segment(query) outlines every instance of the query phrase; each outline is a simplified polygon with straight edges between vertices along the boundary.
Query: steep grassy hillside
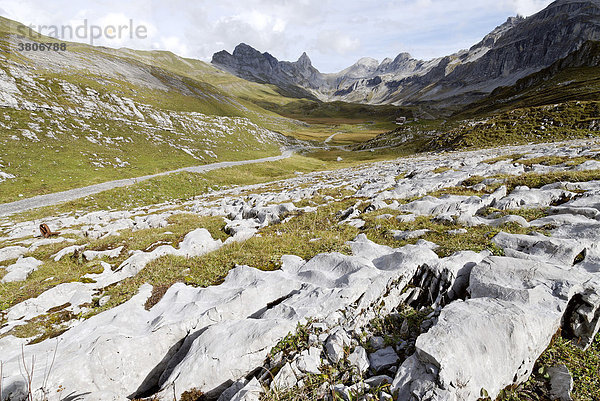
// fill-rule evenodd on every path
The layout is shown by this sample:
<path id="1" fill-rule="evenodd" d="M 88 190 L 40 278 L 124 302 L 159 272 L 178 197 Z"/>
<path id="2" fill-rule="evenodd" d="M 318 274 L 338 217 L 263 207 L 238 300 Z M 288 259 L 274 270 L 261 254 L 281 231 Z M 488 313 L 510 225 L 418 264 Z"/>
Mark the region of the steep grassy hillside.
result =
<path id="1" fill-rule="evenodd" d="M 551 66 L 518 81 L 514 86 L 497 88 L 489 97 L 474 103 L 457 113 L 454 117 L 469 118 L 476 117 L 488 114 L 493 114 L 518 108 L 557 104 L 575 100 L 598 100 L 600 96 L 600 42 L 588 41 L 580 49 L 572 53 L 565 58 L 558 61 Z"/>
<path id="2" fill-rule="evenodd" d="M 457 126 L 431 138 L 427 145 L 430 150 L 478 148 L 509 144 L 520 144 L 538 142 L 550 142 L 589 137 L 600 136 L 600 101 L 571 101 L 564 103 L 544 106 L 521 108 L 506 112 L 485 119 L 461 121 Z"/>
<path id="3" fill-rule="evenodd" d="M 520 108 L 485 117 L 460 120 L 456 119 L 445 121 L 422 121 L 408 125 L 378 136 L 354 148 L 358 150 L 385 148 L 412 149 L 417 152 L 482 148 L 514 144 L 518 144 L 561 141 L 572 139 L 600 136 L 600 101 L 571 101 L 552 105 Z"/>
<path id="4" fill-rule="evenodd" d="M 17 35 L 19 25 L 11 20 L 0 19 L 0 158 L 0 203 L 119 178 L 131 177 L 188 166 L 227 160 L 251 159 L 278 154 L 281 146 L 288 142 L 285 137 L 271 130 L 291 132 L 297 123 L 227 93 L 191 74 L 181 74 L 185 69 L 177 57 L 169 58 L 169 54 L 159 53 L 146 59 L 127 50 L 122 51 L 67 43 L 67 51 L 19 51 L 19 43 L 51 43 L 57 41 L 44 37 L 27 38 Z M 189 71 L 211 71 L 212 67 L 197 61 Z"/>

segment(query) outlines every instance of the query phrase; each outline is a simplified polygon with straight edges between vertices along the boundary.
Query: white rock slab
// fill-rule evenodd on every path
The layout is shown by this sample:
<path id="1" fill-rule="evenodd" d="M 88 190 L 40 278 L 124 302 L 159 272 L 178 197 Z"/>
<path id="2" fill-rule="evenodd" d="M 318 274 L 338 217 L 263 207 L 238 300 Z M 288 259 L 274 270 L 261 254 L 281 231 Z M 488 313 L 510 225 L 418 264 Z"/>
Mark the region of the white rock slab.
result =
<path id="1" fill-rule="evenodd" d="M 10 265 L 6 267 L 7 274 L 4 276 L 0 282 L 5 283 L 11 282 L 22 281 L 26 280 L 29 275 L 38 268 L 44 263 L 32 257 L 28 257 L 24 258 L 20 257 L 15 263 Z"/>
<path id="2" fill-rule="evenodd" d="M 22 256 L 26 254 L 28 252 L 28 248 L 20 246 L 8 246 L 10 247 L 1 248 L 0 251 L 0 262 L 7 261 L 5 260 L 17 259 Z"/>

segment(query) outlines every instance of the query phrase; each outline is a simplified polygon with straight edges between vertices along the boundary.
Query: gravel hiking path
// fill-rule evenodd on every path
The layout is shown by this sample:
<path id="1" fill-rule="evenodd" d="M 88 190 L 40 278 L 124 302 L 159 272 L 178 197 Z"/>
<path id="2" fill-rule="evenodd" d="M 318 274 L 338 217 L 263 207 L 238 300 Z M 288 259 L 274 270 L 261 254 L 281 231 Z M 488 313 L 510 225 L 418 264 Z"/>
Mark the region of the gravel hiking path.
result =
<path id="1" fill-rule="evenodd" d="M 111 181 L 56 193 L 41 195 L 9 203 L 0 204 L 0 216 L 5 216 L 33 209 L 57 204 L 77 199 L 94 194 L 115 188 L 132 185 L 152 178 L 182 172 L 186 172 L 201 173 L 228 167 L 282 160 L 291 156 L 295 152 L 292 150 L 284 150 L 281 155 L 277 156 L 249 160 L 221 162 L 197 166 L 187 167 L 155 174 L 132 178 Z"/>
<path id="2" fill-rule="evenodd" d="M 329 143 L 336 135 L 340 134 L 340 132 L 337 132 L 333 134 L 326 139 L 324 141 L 325 144 Z"/>

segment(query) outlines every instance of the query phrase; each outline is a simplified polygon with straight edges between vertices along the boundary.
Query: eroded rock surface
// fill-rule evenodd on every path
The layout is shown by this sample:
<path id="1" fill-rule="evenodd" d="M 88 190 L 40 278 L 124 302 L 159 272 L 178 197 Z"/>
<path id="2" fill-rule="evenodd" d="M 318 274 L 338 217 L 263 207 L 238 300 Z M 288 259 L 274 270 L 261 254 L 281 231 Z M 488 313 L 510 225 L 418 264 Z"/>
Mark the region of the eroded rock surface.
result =
<path id="1" fill-rule="evenodd" d="M 10 334 L 0 339 L 0 352 L 4 373 L 3 398 L 13 400 L 27 399 L 27 386 L 23 379 L 21 345 L 26 361 L 36 354 L 38 366 L 57 356 L 50 376 L 34 375 L 35 399 L 57 400 L 69 392 L 87 400 L 157 396 L 166 400 L 193 388 L 224 399 L 255 400 L 264 389 L 303 386 L 307 374 L 319 374 L 327 364 L 348 363 L 359 376 L 348 384 L 332 383 L 322 391 L 351 397 L 388 382 L 397 400 L 477 400 L 483 388 L 493 399 L 504 387 L 527 380 L 534 364 L 558 330 L 585 349 L 591 344 L 600 328 L 600 181 L 554 183 L 538 189 L 520 186 L 509 192 L 498 178 L 486 178 L 472 196 L 456 195 L 423 196 L 434 191 L 451 188 L 476 175 L 523 174 L 523 165 L 506 161 L 486 162 L 500 153 L 528 152 L 528 157 L 596 155 L 590 146 L 530 145 L 524 147 L 412 158 L 344 170 L 304 174 L 278 183 L 275 190 L 264 184 L 225 190 L 175 206 L 166 204 L 144 210 L 98 212 L 46 219 L 51 228 L 83 239 L 108 238 L 127 230 L 167 229 L 169 217 L 185 211 L 199 216 L 223 216 L 229 238 L 223 243 L 201 228 L 192 230 L 176 245 L 157 243 L 153 247 L 124 254 L 121 247 L 95 251 L 70 238 L 31 238 L 40 221 L 1 225 L 6 246 L 0 249 L 7 282 L 15 266 L 46 246 L 56 247 L 51 257 L 54 262 L 80 253 L 86 260 L 99 259 L 100 270 L 85 274 L 83 282 L 62 283 L 3 311 L 0 335 L 56 309 L 78 316 L 106 287 L 136 276 L 152 261 L 167 255 L 195 257 L 256 236 L 261 228 L 291 220 L 296 214 L 311 213 L 341 197 L 323 196 L 324 203 L 298 208 L 293 202 L 309 201 L 323 190 L 342 189 L 352 198 L 332 223 L 368 229 L 366 213 L 386 209 L 376 222 L 391 221 L 410 224 L 420 221 L 449 226 L 444 235 L 460 236 L 489 225 L 493 245 L 486 250 L 465 250 L 440 258 L 428 229 L 391 232 L 390 236 L 409 244 L 395 248 L 370 241 L 364 233 L 348 243 L 352 254 L 321 253 L 306 261 L 294 255 L 283 256 L 280 270 L 266 272 L 247 266 L 235 266 L 220 285 L 201 288 L 175 283 L 152 308 L 145 308 L 154 289 L 145 284 L 131 300 L 87 319 L 71 318 L 61 336 L 34 344 Z M 420 310 L 431 310 L 414 336 L 393 344 L 379 336 L 361 340 L 358 335 L 376 317 L 393 316 L 400 304 Z M 308 347 L 289 358 L 271 359 L 270 350 L 301 323 L 320 329 L 309 337 Z M 531 172 L 595 169 L 593 162 L 577 166 L 528 166 Z M 258 372 L 265 367 L 279 373 L 275 382 Z M 522 217 L 538 209 L 545 211 L 532 220 Z M 400 325 L 403 335 L 410 330 L 406 320 Z M 109 300 L 104 296 L 96 300 L 103 306 Z M 384 399 L 392 395 L 382 391 L 377 397 Z M 516 235 L 506 227 L 521 227 Z M 436 172 L 441 165 L 451 170 Z M 74 376 L 73 366 L 81 367 Z"/>

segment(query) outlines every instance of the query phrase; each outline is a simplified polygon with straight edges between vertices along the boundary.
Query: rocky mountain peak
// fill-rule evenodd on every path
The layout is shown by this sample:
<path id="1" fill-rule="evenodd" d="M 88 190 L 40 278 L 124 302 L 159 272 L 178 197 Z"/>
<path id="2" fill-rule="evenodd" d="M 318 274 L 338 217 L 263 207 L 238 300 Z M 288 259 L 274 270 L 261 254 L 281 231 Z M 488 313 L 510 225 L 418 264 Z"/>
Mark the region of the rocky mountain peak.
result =
<path id="1" fill-rule="evenodd" d="M 510 17 L 502 24 L 497 27 L 487 35 L 478 43 L 470 48 L 470 52 L 471 51 L 485 47 L 492 48 L 501 37 L 520 23 L 526 19 L 520 15 L 515 17 Z"/>
<path id="2" fill-rule="evenodd" d="M 248 55 L 258 55 L 262 54 L 252 47 L 244 43 L 239 43 L 235 48 L 232 54 L 236 57 L 242 57 Z"/>
<path id="3" fill-rule="evenodd" d="M 211 63 L 222 69 L 247 80 L 255 82 L 276 84 L 292 96 L 309 97 L 314 95 L 306 88 L 313 89 L 320 88 L 323 84 L 322 74 L 314 68 L 308 55 L 304 52 L 296 62 L 280 61 L 267 52 L 262 53 L 245 43 L 241 43 L 235 47 L 233 54 L 223 51 L 214 54 Z"/>
<path id="4" fill-rule="evenodd" d="M 338 73 L 333 75 L 340 78 L 350 78 L 354 79 L 370 77 L 376 71 L 379 66 L 379 62 L 373 58 L 367 57 L 363 57 L 354 64 Z"/>
<path id="5" fill-rule="evenodd" d="M 313 66 L 312 65 L 312 63 L 309 57 L 306 52 L 303 52 L 302 54 L 297 61 L 296 64 L 300 66 L 305 68 Z"/>
<path id="6" fill-rule="evenodd" d="M 404 52 L 397 55 L 393 60 L 389 58 L 384 59 L 377 69 L 377 74 L 387 74 L 391 73 L 403 75 L 410 71 L 414 71 L 419 62 L 418 60 L 413 59 L 409 53 Z"/>
<path id="7" fill-rule="evenodd" d="M 591 5 L 600 6 L 600 0 L 556 0 L 548 6 L 548 8 L 559 7 L 567 5 L 577 5 L 582 6 Z"/>
<path id="8" fill-rule="evenodd" d="M 557 0 L 549 5 L 547 8 L 535 15 L 536 17 L 547 18 L 560 14 L 570 14 L 569 17 L 574 17 L 581 14 L 596 15 L 600 6 L 600 0 Z"/>
<path id="9" fill-rule="evenodd" d="M 394 62 L 399 62 L 406 61 L 412 59 L 412 57 L 410 53 L 404 52 L 402 53 L 400 53 L 394 60 Z"/>
<path id="10" fill-rule="evenodd" d="M 360 65 L 368 67 L 377 67 L 379 64 L 379 62 L 375 59 L 368 57 L 363 57 L 357 61 L 356 65 Z"/>

